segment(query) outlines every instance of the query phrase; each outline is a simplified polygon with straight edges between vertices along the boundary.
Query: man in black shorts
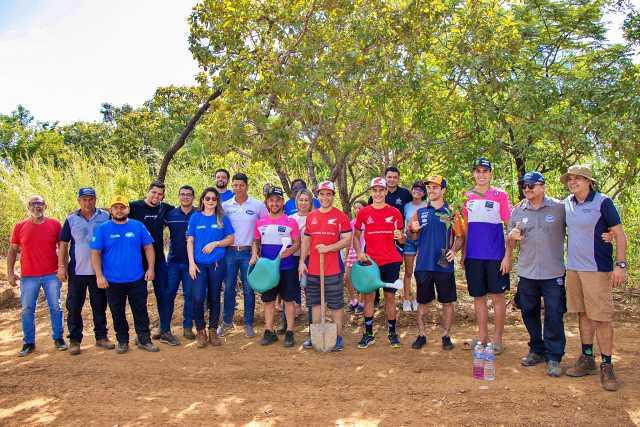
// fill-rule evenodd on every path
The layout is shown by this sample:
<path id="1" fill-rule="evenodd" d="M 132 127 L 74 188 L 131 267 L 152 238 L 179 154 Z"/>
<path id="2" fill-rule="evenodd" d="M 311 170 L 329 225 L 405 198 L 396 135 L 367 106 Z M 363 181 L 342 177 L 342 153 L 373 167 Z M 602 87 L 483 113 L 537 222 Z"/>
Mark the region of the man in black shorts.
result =
<path id="1" fill-rule="evenodd" d="M 413 238 L 418 240 L 417 260 L 414 274 L 416 279 L 418 310 L 417 321 L 419 329 L 419 335 L 411 347 L 415 349 L 421 349 L 427 342 L 425 325 L 422 319 L 428 308 L 428 304 L 436 298 L 436 289 L 438 300 L 443 306 L 442 333 L 442 345 L 444 350 L 451 350 L 454 346 L 449 335 L 454 313 L 453 304 L 457 299 L 453 260 L 456 252 L 462 248 L 463 243 L 462 232 L 462 226 L 459 213 L 454 211 L 444 200 L 444 194 L 446 190 L 446 180 L 440 176 L 431 176 L 427 181 L 429 204 L 425 207 L 418 209 L 411 218 L 409 228 L 410 232 L 416 234 Z"/>

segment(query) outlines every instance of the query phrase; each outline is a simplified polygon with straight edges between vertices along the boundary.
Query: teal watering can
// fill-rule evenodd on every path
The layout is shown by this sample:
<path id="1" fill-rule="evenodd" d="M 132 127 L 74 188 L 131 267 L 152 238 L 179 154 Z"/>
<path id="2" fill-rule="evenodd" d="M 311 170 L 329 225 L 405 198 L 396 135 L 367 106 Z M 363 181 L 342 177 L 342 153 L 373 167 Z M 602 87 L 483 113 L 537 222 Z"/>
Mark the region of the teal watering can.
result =
<path id="1" fill-rule="evenodd" d="M 259 293 L 263 293 L 277 286 L 280 279 L 280 264 L 281 260 L 280 256 L 285 249 L 290 245 L 291 239 L 285 237 L 281 239 L 283 244 L 281 251 L 275 259 L 271 259 L 260 257 L 257 261 L 255 265 L 249 266 L 247 279 L 250 286 L 253 290 Z"/>
<path id="2" fill-rule="evenodd" d="M 381 280 L 380 271 L 376 263 L 368 256 L 368 263 L 363 263 L 359 261 L 353 264 L 350 274 L 350 278 L 353 286 L 359 293 L 367 294 L 373 292 L 382 287 L 389 286 Z"/>

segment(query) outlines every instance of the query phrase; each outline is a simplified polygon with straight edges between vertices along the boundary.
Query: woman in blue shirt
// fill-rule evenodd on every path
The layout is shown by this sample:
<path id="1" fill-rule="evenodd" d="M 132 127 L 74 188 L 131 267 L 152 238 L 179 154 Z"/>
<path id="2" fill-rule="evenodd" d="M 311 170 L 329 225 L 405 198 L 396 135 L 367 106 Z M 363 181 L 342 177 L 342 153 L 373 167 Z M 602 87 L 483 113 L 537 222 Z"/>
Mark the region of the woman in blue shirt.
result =
<path id="1" fill-rule="evenodd" d="M 201 194 L 199 204 L 199 212 L 194 213 L 190 218 L 187 231 L 187 250 L 189 262 L 189 274 L 193 280 L 192 289 L 192 296 L 193 318 L 197 331 L 197 347 L 204 348 L 207 344 L 207 334 L 205 329 L 204 312 L 204 304 L 208 293 L 210 301 L 209 310 L 209 342 L 214 346 L 219 346 L 221 342 L 216 332 L 220 310 L 220 298 L 221 284 L 225 274 L 223 259 L 225 255 L 225 248 L 234 242 L 234 230 L 229 220 L 224 214 L 219 197 L 218 191 L 212 187 L 208 187 Z"/>

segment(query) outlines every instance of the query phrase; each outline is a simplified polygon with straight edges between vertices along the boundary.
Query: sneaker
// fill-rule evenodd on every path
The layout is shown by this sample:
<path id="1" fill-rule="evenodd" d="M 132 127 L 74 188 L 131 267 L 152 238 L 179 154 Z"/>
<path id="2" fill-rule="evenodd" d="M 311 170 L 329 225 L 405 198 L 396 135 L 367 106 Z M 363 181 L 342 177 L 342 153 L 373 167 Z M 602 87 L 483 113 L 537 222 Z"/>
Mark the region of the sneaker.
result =
<path id="1" fill-rule="evenodd" d="M 150 352 L 158 352 L 161 350 L 156 346 L 150 341 L 149 341 L 142 343 L 139 341 L 137 345 L 140 349 Z"/>
<path id="2" fill-rule="evenodd" d="M 209 343 L 213 346 L 221 346 L 222 344 L 221 340 L 220 339 L 217 334 L 216 328 L 209 328 Z"/>
<path id="3" fill-rule="evenodd" d="M 264 333 L 263 337 L 260 342 L 260 344 L 264 346 L 269 345 L 278 341 L 278 338 L 276 333 L 270 330 L 265 330 Z"/>
<path id="4" fill-rule="evenodd" d="M 419 306 L 417 300 L 413 300 L 411 304 L 412 304 L 412 310 L 414 311 L 418 311 Z"/>
<path id="5" fill-rule="evenodd" d="M 287 331 L 287 327 L 285 322 L 277 331 L 277 334 L 280 335 L 285 335 Z"/>
<path id="6" fill-rule="evenodd" d="M 358 308 L 358 303 L 357 303 L 353 305 L 350 302 L 347 306 L 346 310 L 345 308 L 346 313 L 355 313 L 357 306 Z"/>
<path id="7" fill-rule="evenodd" d="M 411 301 L 407 300 L 404 300 L 402 306 L 402 310 L 405 312 L 411 312 L 412 310 L 412 306 Z"/>
<path id="8" fill-rule="evenodd" d="M 68 349 L 68 347 L 63 338 L 59 338 L 54 340 L 54 347 L 60 351 L 64 351 Z"/>
<path id="9" fill-rule="evenodd" d="M 390 332 L 388 335 L 389 342 L 392 348 L 400 348 L 401 343 L 397 333 L 393 332 Z"/>
<path id="10" fill-rule="evenodd" d="M 615 375 L 612 364 L 608 363 L 602 363 L 600 366 L 600 378 L 601 384 L 604 389 L 608 391 L 616 391 L 619 387 L 619 383 Z"/>
<path id="11" fill-rule="evenodd" d="M 546 362 L 547 370 L 547 375 L 551 377 L 561 377 L 563 372 L 559 361 L 550 360 Z M 524 365 L 527 366 L 529 365 Z"/>
<path id="12" fill-rule="evenodd" d="M 527 354 L 527 356 L 521 358 L 520 361 L 521 365 L 527 367 L 536 365 L 545 361 L 543 356 L 538 354 L 531 351 Z"/>
<path id="13" fill-rule="evenodd" d="M 294 345 L 294 332 L 292 331 L 285 331 L 285 336 L 283 344 L 284 347 L 293 347 Z"/>
<path id="14" fill-rule="evenodd" d="M 234 327 L 232 323 L 230 324 L 224 322 L 218 327 L 217 332 L 218 336 L 221 337 L 225 336 L 225 334 L 233 329 Z"/>
<path id="15" fill-rule="evenodd" d="M 75 341 L 71 340 L 69 346 L 69 354 L 72 355 L 79 355 L 81 351 L 80 347 L 80 343 Z"/>
<path id="16" fill-rule="evenodd" d="M 23 344 L 22 350 L 17 353 L 18 358 L 19 357 L 24 357 L 34 352 L 35 350 L 35 344 Z"/>
<path id="17" fill-rule="evenodd" d="M 360 303 L 359 303 L 355 309 L 355 314 L 362 314 L 364 311 L 364 304 Z"/>
<path id="18" fill-rule="evenodd" d="M 124 343 L 118 342 L 116 345 L 116 353 L 119 354 L 123 354 L 129 351 L 129 347 L 128 343 Z"/>
<path id="19" fill-rule="evenodd" d="M 180 345 L 180 343 L 178 339 L 170 332 L 165 332 L 163 333 L 162 333 L 159 339 L 160 342 L 168 344 L 171 346 L 176 346 Z"/>
<path id="20" fill-rule="evenodd" d="M 256 335 L 252 325 L 245 325 L 245 336 L 248 338 L 252 338 Z"/>
<path id="21" fill-rule="evenodd" d="M 106 338 L 102 339 L 96 340 L 96 347 L 102 348 L 107 350 L 111 350 L 115 348 L 115 344 L 108 339 L 109 338 Z"/>
<path id="22" fill-rule="evenodd" d="M 424 345 L 426 345 L 427 340 L 426 336 L 420 335 L 416 338 L 416 339 L 412 345 L 412 348 L 417 350 L 421 349 Z"/>
<path id="23" fill-rule="evenodd" d="M 204 329 L 197 331 L 196 342 L 196 344 L 198 348 L 202 348 L 206 347 L 208 340 L 206 332 Z"/>
<path id="24" fill-rule="evenodd" d="M 310 337 L 303 342 L 303 348 L 307 349 L 311 349 L 313 346 Z"/>
<path id="25" fill-rule="evenodd" d="M 336 341 L 336 343 L 333 349 L 331 350 L 334 352 L 339 352 L 343 350 L 344 349 L 344 345 L 342 336 L 337 336 Z"/>
<path id="26" fill-rule="evenodd" d="M 594 357 L 587 356 L 582 353 L 580 357 L 576 362 L 574 366 L 567 369 L 566 375 L 572 377 L 582 377 L 587 375 L 594 374 L 597 370 Z"/>
<path id="27" fill-rule="evenodd" d="M 189 340 L 195 340 L 196 336 L 193 332 L 193 329 L 191 328 L 184 328 L 183 331 L 183 337 Z"/>
<path id="28" fill-rule="evenodd" d="M 443 350 L 448 351 L 452 350 L 455 347 L 451 340 L 452 339 L 448 336 L 444 336 L 441 338 L 442 342 L 442 346 Z"/>
<path id="29" fill-rule="evenodd" d="M 357 346 L 357 347 L 361 349 L 365 349 L 369 347 L 371 345 L 375 343 L 375 335 L 373 334 L 369 334 L 365 332 Z"/>

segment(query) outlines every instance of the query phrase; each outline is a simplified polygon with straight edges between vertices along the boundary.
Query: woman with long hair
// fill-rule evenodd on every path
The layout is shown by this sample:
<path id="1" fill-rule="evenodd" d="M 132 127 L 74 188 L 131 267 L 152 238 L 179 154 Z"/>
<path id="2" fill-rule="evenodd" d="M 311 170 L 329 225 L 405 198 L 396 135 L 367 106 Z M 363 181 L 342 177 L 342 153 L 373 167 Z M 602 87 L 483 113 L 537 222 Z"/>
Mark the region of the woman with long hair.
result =
<path id="1" fill-rule="evenodd" d="M 207 346 L 207 341 L 214 346 L 220 346 L 221 342 L 216 332 L 220 310 L 220 293 L 225 271 L 223 263 L 226 247 L 232 244 L 234 240 L 234 230 L 229 220 L 224 214 L 221 204 L 219 192 L 214 187 L 208 187 L 202 193 L 199 200 L 199 211 L 193 214 L 190 219 L 187 231 L 187 250 L 189 262 L 189 274 L 193 280 L 192 289 L 192 296 L 193 318 L 197 331 L 197 345 L 199 349 Z M 204 304 L 208 293 L 209 299 L 209 335 L 208 340 L 205 328 L 204 311 Z"/>

